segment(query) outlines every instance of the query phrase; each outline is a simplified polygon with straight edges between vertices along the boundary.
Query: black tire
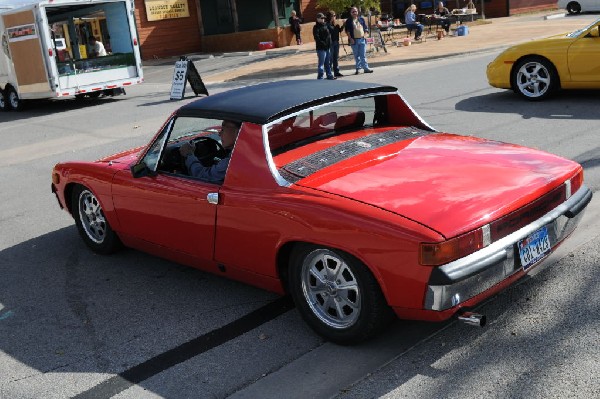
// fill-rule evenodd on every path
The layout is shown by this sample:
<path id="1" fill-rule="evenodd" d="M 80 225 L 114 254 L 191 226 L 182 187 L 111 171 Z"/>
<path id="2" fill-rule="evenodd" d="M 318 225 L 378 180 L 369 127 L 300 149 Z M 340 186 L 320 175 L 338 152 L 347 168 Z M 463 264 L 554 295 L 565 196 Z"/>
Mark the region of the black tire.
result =
<path id="1" fill-rule="evenodd" d="M 92 99 L 95 99 L 99 97 L 102 93 L 102 91 L 95 91 L 87 94 L 88 97 Z"/>
<path id="2" fill-rule="evenodd" d="M 0 112 L 4 111 L 8 111 L 9 109 L 6 98 L 5 91 L 1 89 L 0 90 Z"/>
<path id="3" fill-rule="evenodd" d="M 511 82 L 513 90 L 525 98 L 532 101 L 538 101 L 548 97 L 558 90 L 560 86 L 559 77 L 553 64 L 544 58 L 532 56 L 533 57 L 527 57 L 519 61 L 514 67 L 512 71 Z"/>
<path id="4" fill-rule="evenodd" d="M 354 257 L 340 251 L 314 245 L 297 245 L 292 252 L 289 267 L 289 286 L 291 295 L 302 317 L 318 334 L 331 341 L 343 345 L 356 344 L 373 337 L 381 331 L 392 319 L 393 314 L 384 297 L 376 280 L 368 268 Z M 324 278 L 321 282 L 316 276 Z"/>
<path id="5" fill-rule="evenodd" d="M 581 11 L 581 6 L 578 2 L 574 1 L 568 3 L 566 9 L 569 14 L 579 14 Z"/>
<path id="6" fill-rule="evenodd" d="M 79 185 L 72 191 L 71 203 L 72 211 L 78 231 L 86 245 L 95 252 L 102 254 L 108 254 L 113 253 L 122 247 L 120 240 L 107 221 L 104 214 L 100 203 L 93 193 L 86 187 Z"/>
<path id="7" fill-rule="evenodd" d="M 6 90 L 6 101 L 9 108 L 15 111 L 19 111 L 22 110 L 23 106 L 23 102 L 19 97 L 16 91 L 13 87 L 9 86 L 8 86 Z"/>

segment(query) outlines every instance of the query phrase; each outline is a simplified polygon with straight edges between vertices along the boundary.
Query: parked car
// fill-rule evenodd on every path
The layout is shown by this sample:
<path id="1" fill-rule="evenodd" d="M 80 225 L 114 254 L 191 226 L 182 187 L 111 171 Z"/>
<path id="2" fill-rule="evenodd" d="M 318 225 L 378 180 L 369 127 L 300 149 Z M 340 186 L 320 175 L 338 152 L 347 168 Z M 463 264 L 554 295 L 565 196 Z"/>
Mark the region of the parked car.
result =
<path id="1" fill-rule="evenodd" d="M 600 0 L 560 0 L 556 3 L 559 9 L 565 9 L 570 14 L 578 14 L 583 11 L 584 12 L 596 12 L 600 11 Z"/>
<path id="2" fill-rule="evenodd" d="M 52 172 L 52 190 L 61 206 L 71 214 L 84 242 L 94 251 L 109 254 L 123 245 L 282 294 L 291 294 L 301 315 L 314 330 L 331 341 L 346 344 L 356 343 L 376 335 L 394 315 L 407 319 L 440 321 L 459 316 L 472 323 L 484 324 L 483 315 L 463 313 L 522 277 L 539 264 L 574 230 L 593 194 L 584 183 L 582 167 L 575 162 L 548 153 L 511 144 L 436 131 L 419 117 L 393 86 L 348 81 L 291 80 L 250 86 L 199 99 L 176 110 L 147 145 L 92 162 L 68 162 L 57 164 Z M 180 148 L 195 142 L 195 155 L 206 168 L 230 155 L 224 182 L 213 185 L 189 176 Z M 241 123 L 233 151 L 227 156 L 218 139 L 222 120 Z"/>
<path id="3" fill-rule="evenodd" d="M 597 55 L 600 44 L 599 19 L 585 27 L 567 34 L 558 35 L 543 39 L 535 40 L 510 47 L 502 53 L 487 66 L 487 77 L 490 85 L 500 88 L 511 89 L 525 98 L 531 100 L 543 100 L 559 89 L 600 89 L 600 75 L 598 71 L 600 67 L 600 59 Z"/>

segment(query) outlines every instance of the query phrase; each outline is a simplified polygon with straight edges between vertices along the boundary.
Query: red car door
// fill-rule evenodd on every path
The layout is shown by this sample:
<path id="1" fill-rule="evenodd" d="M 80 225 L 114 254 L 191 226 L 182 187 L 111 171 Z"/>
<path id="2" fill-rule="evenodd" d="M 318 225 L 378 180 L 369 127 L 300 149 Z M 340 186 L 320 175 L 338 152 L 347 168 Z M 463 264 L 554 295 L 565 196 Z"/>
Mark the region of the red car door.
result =
<path id="1" fill-rule="evenodd" d="M 216 210 L 218 206 L 208 202 L 207 197 L 209 193 L 218 193 L 220 186 L 189 178 L 162 173 L 152 176 L 133 178 L 129 170 L 118 172 L 113 181 L 113 203 L 121 226 L 120 233 L 199 258 L 208 261 L 213 260 Z"/>

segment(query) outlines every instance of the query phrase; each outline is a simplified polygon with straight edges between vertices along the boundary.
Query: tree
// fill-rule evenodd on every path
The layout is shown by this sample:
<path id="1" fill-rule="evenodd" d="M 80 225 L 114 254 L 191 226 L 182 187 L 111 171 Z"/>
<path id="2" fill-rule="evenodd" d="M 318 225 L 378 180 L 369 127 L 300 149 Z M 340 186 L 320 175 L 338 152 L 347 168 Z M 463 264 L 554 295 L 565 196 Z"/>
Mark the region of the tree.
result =
<path id="1" fill-rule="evenodd" d="M 363 15 L 367 14 L 368 9 L 375 10 L 380 13 L 381 7 L 380 0 L 317 0 L 317 7 L 330 10 L 333 10 L 339 13 L 345 11 L 353 6 L 357 6 Z"/>

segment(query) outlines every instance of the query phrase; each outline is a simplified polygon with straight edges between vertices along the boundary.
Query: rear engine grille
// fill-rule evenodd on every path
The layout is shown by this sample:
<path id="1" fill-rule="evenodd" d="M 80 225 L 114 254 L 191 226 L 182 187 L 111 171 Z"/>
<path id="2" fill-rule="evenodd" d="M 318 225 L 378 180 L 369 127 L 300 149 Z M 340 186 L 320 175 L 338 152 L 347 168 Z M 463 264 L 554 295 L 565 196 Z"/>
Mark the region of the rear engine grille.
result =
<path id="1" fill-rule="evenodd" d="M 405 140 L 427 135 L 433 132 L 420 129 L 413 127 L 409 127 L 377 133 L 376 133 L 340 144 L 312 154 L 283 166 L 279 171 L 282 177 L 291 183 L 295 183 L 303 178 L 307 177 L 327 167 L 360 154 L 377 149 L 384 146 Z"/>

